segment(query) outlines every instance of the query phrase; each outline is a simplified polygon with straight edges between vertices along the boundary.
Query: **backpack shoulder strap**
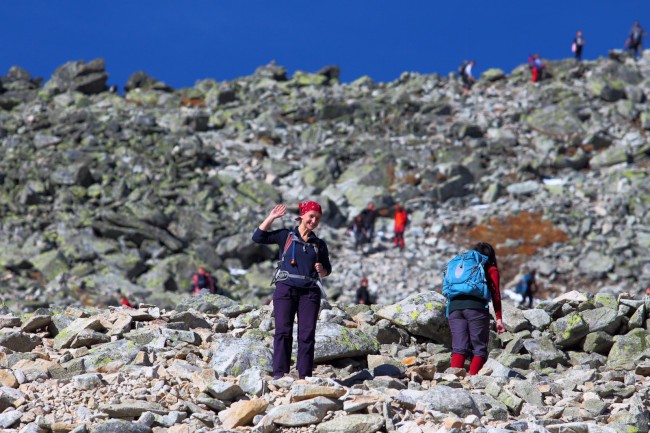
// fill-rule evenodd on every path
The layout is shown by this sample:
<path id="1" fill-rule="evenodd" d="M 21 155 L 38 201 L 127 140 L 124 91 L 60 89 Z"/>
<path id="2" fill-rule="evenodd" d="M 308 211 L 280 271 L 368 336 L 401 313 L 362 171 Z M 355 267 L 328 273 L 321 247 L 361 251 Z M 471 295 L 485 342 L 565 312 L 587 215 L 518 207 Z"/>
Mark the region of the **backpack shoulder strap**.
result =
<path id="1" fill-rule="evenodd" d="M 284 261 L 284 260 L 286 253 L 291 245 L 293 241 L 297 241 L 295 235 L 293 231 L 290 231 L 288 235 L 283 249 L 280 256 L 280 261 Z"/>

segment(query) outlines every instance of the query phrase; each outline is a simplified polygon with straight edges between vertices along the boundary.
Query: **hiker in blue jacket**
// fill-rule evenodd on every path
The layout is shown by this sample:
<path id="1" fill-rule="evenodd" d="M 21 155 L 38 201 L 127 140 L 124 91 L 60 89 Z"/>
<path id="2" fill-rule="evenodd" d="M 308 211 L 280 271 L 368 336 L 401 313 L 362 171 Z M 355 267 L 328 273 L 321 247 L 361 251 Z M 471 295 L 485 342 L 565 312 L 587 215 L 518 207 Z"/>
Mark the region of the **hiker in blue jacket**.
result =
<path id="1" fill-rule="evenodd" d="M 523 296 L 519 306 L 523 306 L 526 302 L 526 299 L 528 299 L 528 308 L 532 308 L 533 300 L 533 294 L 538 290 L 538 286 L 536 280 L 536 270 L 530 270 L 526 268 L 524 272 L 524 275 L 517 285 L 516 288 L 516 292 Z"/>
<path id="2" fill-rule="evenodd" d="M 635 59 L 639 57 L 640 52 L 642 51 L 643 39 L 646 35 L 646 33 L 637 20 L 634 24 L 626 41 L 626 46 L 630 51 L 633 55 Z"/>
<path id="3" fill-rule="evenodd" d="M 264 244 L 277 244 L 280 248 L 280 263 L 273 280 L 276 286 L 273 297 L 275 324 L 273 363 L 273 378 L 280 378 L 290 372 L 294 317 L 298 315 L 298 345 L 297 368 L 298 374 L 301 379 L 312 375 L 314 359 L 316 323 L 320 306 L 321 294 L 320 279 L 330 274 L 332 270 L 327 245 L 323 240 L 318 238 L 313 231 L 318 227 L 322 214 L 321 206 L 313 201 L 299 203 L 300 216 L 296 220 L 301 223 L 293 229 L 283 229 L 268 231 L 275 220 L 284 216 L 288 207 L 284 205 L 276 205 L 254 233 L 252 238 L 254 242 Z"/>

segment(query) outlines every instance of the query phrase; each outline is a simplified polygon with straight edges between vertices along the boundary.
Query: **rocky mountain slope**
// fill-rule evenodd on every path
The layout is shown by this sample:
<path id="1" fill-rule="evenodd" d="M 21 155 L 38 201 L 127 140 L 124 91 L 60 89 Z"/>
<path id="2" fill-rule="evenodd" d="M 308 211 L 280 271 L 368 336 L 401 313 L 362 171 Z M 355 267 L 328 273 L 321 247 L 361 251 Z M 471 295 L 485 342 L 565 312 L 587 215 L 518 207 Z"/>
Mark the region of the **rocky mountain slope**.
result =
<path id="1" fill-rule="evenodd" d="M 42 309 L 27 315 L 0 314 L 0 430 L 9 433 L 176 433 L 293 432 L 342 433 L 365 432 L 430 433 L 473 432 L 478 433 L 529 432 L 647 433 L 650 425 L 650 301 L 606 294 L 590 295 L 573 291 L 524 311 L 506 304 L 502 320 L 507 331 L 501 335 L 491 332 L 490 359 L 478 375 L 468 377 L 465 369 L 450 369 L 449 337 L 444 298 L 436 292 L 423 292 L 386 307 L 322 303 L 316 335 L 314 376 L 301 381 L 290 375 L 275 381 L 269 376 L 273 335 L 272 307 L 245 305 L 219 295 L 194 295 L 181 300 L 174 311 L 143 304 L 138 308 L 92 308 Z"/>
<path id="2" fill-rule="evenodd" d="M 251 244 L 250 235 L 274 203 L 285 202 L 294 208 L 300 199 L 319 199 L 326 211 L 319 233 L 329 243 L 335 270 L 326 285 L 331 300 L 349 301 L 359 277 L 367 273 L 379 303 L 392 303 L 418 291 L 439 289 L 441 272 L 448 258 L 479 239 L 496 245 L 505 284 L 511 283 L 524 263 L 537 268 L 546 294 L 558 294 L 575 288 L 585 292 L 638 293 L 650 280 L 650 250 L 648 166 L 650 111 L 646 95 L 650 89 L 650 56 L 637 62 L 613 51 L 608 59 L 578 64 L 571 60 L 549 62 L 550 78 L 538 84 L 530 83 L 525 65 L 507 74 L 497 69 L 487 70 L 466 98 L 454 77 L 405 73 L 396 82 L 378 83 L 367 77 L 342 85 L 335 66 L 314 73 L 296 72 L 291 76 L 277 64 L 260 67 L 253 75 L 224 82 L 200 80 L 192 88 L 174 89 L 141 72 L 132 75 L 122 96 L 107 90 L 104 61 L 70 62 L 60 67 L 46 83 L 15 66 L 0 81 L 0 262 L 4 301 L 20 310 L 52 305 L 115 303 L 115 290 L 122 290 L 133 300 L 171 308 L 189 288 L 190 276 L 200 264 L 213 271 L 225 293 L 249 303 L 262 303 L 272 291 L 268 283 L 275 249 Z M 354 251 L 345 229 L 347 222 L 372 200 L 384 215 L 378 224 L 384 234 L 365 255 Z M 391 213 L 396 202 L 405 205 L 412 217 L 403 254 L 390 248 Z"/>

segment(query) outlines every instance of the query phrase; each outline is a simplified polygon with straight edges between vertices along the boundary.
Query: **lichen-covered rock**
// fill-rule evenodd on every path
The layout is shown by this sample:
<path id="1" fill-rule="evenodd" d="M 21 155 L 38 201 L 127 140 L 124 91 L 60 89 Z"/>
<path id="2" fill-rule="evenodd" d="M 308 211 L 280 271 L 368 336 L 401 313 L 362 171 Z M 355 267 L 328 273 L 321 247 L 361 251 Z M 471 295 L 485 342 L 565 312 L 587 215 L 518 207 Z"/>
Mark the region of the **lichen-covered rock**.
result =
<path id="1" fill-rule="evenodd" d="M 35 335 L 16 331 L 6 330 L 2 330 L 0 333 L 0 345 L 8 349 L 18 352 L 30 352 L 43 342 Z"/>
<path id="2" fill-rule="evenodd" d="M 464 390 L 449 387 L 445 385 L 438 385 L 427 391 L 401 391 L 395 398 L 399 401 L 418 410 L 432 410 L 447 413 L 453 413 L 458 416 L 463 417 L 470 415 L 480 415 L 480 411 L 470 393 Z"/>
<path id="3" fill-rule="evenodd" d="M 581 316 L 589 327 L 589 333 L 603 331 L 611 335 L 614 334 L 620 325 L 621 319 L 616 310 L 606 307 L 601 307 L 581 312 Z"/>
<path id="4" fill-rule="evenodd" d="M 87 372 L 103 371 L 112 366 L 113 370 L 128 364 L 133 361 L 138 353 L 141 349 L 138 345 L 131 341 L 125 340 L 118 340 L 113 342 L 98 345 L 89 350 L 89 354 L 82 358 L 84 367 Z"/>
<path id="5" fill-rule="evenodd" d="M 269 345 L 259 340 L 248 338 L 239 338 L 228 335 L 225 335 L 215 338 L 212 360 L 210 366 L 220 375 L 226 375 L 237 376 L 241 374 L 246 370 L 250 368 L 257 368 L 268 373 L 272 372 L 272 351 Z"/>
<path id="6" fill-rule="evenodd" d="M 379 414 L 354 414 L 335 418 L 319 425 L 316 430 L 317 433 L 350 433 L 354 432 L 359 433 L 373 433 L 379 431 L 384 425 L 384 417 Z"/>
<path id="7" fill-rule="evenodd" d="M 295 403 L 277 406 L 269 411 L 268 415 L 274 423 L 281 426 L 294 427 L 304 426 L 312 424 L 320 423 L 328 411 L 336 410 L 342 406 L 340 402 L 323 397 L 317 397 L 312 399 Z"/>
<path id="8" fill-rule="evenodd" d="M 316 327 L 315 346 L 315 353 L 314 358 L 315 362 L 322 362 L 340 358 L 345 358 L 363 356 L 376 353 L 379 349 L 379 343 L 375 338 L 358 329 L 352 329 L 332 323 L 319 322 Z"/>
<path id="9" fill-rule="evenodd" d="M 537 339 L 526 339 L 523 344 L 527 352 L 530 353 L 534 361 L 538 362 L 542 368 L 549 367 L 555 367 L 559 364 L 565 364 L 567 360 L 566 355 L 559 349 L 555 345 L 548 337 L 544 337 Z"/>
<path id="10" fill-rule="evenodd" d="M 209 314 L 215 314 L 219 313 L 229 317 L 234 317 L 252 311 L 253 306 L 241 304 L 225 296 L 213 294 L 201 293 L 193 296 L 188 296 L 180 300 L 177 305 L 176 310 L 181 312 L 190 310 L 191 309 Z"/>
<path id="11" fill-rule="evenodd" d="M 90 430 L 90 433 L 151 433 L 152 431 L 151 427 L 141 423 L 114 419 L 112 419 L 105 422 L 94 425 Z"/>
<path id="12" fill-rule="evenodd" d="M 388 306 L 382 308 L 376 312 L 377 316 L 384 318 L 403 328 L 410 333 L 420 336 L 428 338 L 440 343 L 450 343 L 450 333 L 448 323 L 445 312 L 446 310 L 446 299 L 438 293 L 434 292 L 425 292 L 418 294 L 412 295 L 395 304 Z"/>
<path id="13" fill-rule="evenodd" d="M 551 326 L 551 330 L 555 335 L 555 343 L 562 347 L 568 347 L 578 342 L 589 333 L 589 326 L 582 317 L 580 313 L 574 312 L 555 321 Z"/>
<path id="14" fill-rule="evenodd" d="M 578 268 L 581 273 L 594 278 L 601 278 L 608 272 L 612 270 L 614 266 L 613 258 L 593 250 L 588 252 L 584 258 L 578 263 Z"/>
<path id="15" fill-rule="evenodd" d="M 609 353 L 607 360 L 607 366 L 610 368 L 620 367 L 633 369 L 639 359 L 646 354 L 650 345 L 647 334 L 644 329 L 638 328 L 630 331 L 627 335 L 614 336 L 614 343 Z"/>

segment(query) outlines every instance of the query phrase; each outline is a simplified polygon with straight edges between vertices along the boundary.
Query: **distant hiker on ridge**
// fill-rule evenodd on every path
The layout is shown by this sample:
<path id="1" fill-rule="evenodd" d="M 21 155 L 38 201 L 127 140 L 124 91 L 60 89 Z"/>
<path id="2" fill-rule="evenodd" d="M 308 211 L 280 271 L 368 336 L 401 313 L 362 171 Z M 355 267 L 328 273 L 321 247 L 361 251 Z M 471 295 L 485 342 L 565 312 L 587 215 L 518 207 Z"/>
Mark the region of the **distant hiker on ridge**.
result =
<path id="1" fill-rule="evenodd" d="M 468 62 L 464 62 L 459 68 L 459 74 L 461 78 L 463 85 L 463 95 L 467 94 L 476 80 L 473 74 L 472 70 L 475 65 L 475 61 L 473 60 Z"/>
<path id="2" fill-rule="evenodd" d="M 530 56 L 529 57 L 529 68 L 531 71 L 531 80 L 534 84 L 542 80 L 545 66 L 544 65 L 539 54 L 535 54 Z"/>
<path id="3" fill-rule="evenodd" d="M 638 21 L 635 21 L 634 24 L 626 41 L 626 46 L 633 54 L 635 59 L 639 57 L 639 55 L 642 50 L 643 38 L 646 34 L 644 30 L 640 25 Z"/>
<path id="4" fill-rule="evenodd" d="M 576 60 L 579 62 L 582 60 L 582 56 L 583 46 L 585 45 L 585 41 L 582 35 L 582 31 L 578 30 L 572 44 L 571 48 Z"/>

